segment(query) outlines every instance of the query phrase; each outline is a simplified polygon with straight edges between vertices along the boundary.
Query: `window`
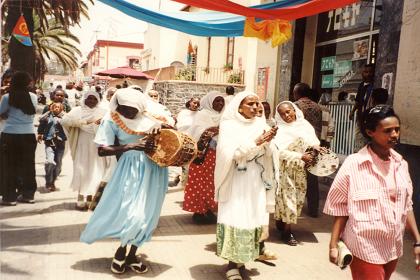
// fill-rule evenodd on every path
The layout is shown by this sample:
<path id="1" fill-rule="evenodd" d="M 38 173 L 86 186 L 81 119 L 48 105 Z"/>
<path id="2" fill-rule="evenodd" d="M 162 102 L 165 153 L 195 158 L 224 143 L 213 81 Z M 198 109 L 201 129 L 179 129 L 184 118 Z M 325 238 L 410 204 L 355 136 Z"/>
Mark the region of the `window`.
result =
<path id="1" fill-rule="evenodd" d="M 320 92 L 329 92 L 333 94 L 333 100 L 337 100 L 338 93 L 341 91 L 347 91 L 348 93 L 357 92 L 357 87 L 362 80 L 360 70 L 364 64 L 375 62 L 377 44 L 382 7 L 382 0 L 364 0 L 345 7 L 323 13 L 318 16 L 317 35 L 313 76 L 313 87 Z"/>
<path id="2" fill-rule="evenodd" d="M 140 67 L 140 59 L 136 57 L 131 57 L 129 58 L 128 59 L 128 64 L 130 68 L 134 68 L 135 69 Z"/>
<path id="3" fill-rule="evenodd" d="M 235 38 L 233 37 L 228 37 L 227 40 L 227 46 L 226 59 L 226 63 L 225 68 L 233 69 L 234 57 L 234 52 Z"/>

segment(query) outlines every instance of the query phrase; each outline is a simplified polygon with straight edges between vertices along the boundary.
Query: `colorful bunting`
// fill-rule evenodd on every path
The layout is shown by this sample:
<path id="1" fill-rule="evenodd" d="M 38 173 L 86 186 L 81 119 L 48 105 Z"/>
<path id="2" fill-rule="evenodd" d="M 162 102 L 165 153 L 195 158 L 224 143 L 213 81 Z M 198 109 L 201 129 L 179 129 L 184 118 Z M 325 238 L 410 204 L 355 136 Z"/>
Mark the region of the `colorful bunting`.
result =
<path id="1" fill-rule="evenodd" d="M 292 25 L 288 21 L 282 20 L 266 20 L 258 22 L 255 22 L 255 18 L 247 18 L 245 22 L 244 32 L 243 37 L 255 37 L 265 41 L 271 39 L 271 44 L 273 48 L 287 41 L 291 38 L 292 34 Z"/>
<path id="2" fill-rule="evenodd" d="M 280 0 L 271 4 L 277 4 L 265 9 L 261 9 L 257 6 L 253 7 L 246 7 L 228 0 L 171 0 L 173 1 L 209 10 L 224 12 L 241 15 L 248 17 L 254 17 L 262 19 L 281 19 L 292 20 L 317 14 L 326 11 L 334 9 L 360 1 L 358 0 L 284 0 Z"/>
<path id="3" fill-rule="evenodd" d="M 133 4 L 123 0 L 98 0 L 119 10 L 124 13 L 132 17 L 160 26 L 197 36 L 214 37 L 216 36 L 225 37 L 248 36 L 266 38 L 271 33 L 272 44 L 276 45 L 285 41 L 289 34 L 284 23 L 276 20 L 292 20 L 313 15 L 357 2 L 358 0 L 281 0 L 272 3 L 259 5 L 250 7 L 246 7 L 227 0 L 175 0 L 175 1 L 188 4 L 194 4 L 193 6 L 220 11 L 186 12 L 162 12 L 144 8 Z M 244 16 L 251 18 L 268 19 L 273 20 L 268 22 L 261 21 L 257 22 L 253 19 L 249 19 L 246 25 Z"/>

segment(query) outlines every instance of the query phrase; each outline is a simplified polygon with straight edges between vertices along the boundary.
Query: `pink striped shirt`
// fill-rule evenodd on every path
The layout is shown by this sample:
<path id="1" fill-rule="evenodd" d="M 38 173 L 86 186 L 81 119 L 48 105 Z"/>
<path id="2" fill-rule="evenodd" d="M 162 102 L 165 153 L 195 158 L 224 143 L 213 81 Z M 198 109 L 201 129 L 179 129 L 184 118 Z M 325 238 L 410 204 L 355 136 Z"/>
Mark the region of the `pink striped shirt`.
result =
<path id="1" fill-rule="evenodd" d="M 394 170 L 390 170 L 395 176 L 384 176 L 379 170 L 377 161 L 366 146 L 357 153 L 349 156 L 342 165 L 330 189 L 324 208 L 324 213 L 333 216 L 348 216 L 348 220 L 341 237 L 353 255 L 367 262 L 375 264 L 384 264 L 401 256 L 403 252 L 403 237 L 405 228 L 407 212 L 412 211 L 412 195 L 413 189 L 411 180 L 409 175 L 407 162 L 395 151 L 391 149 L 391 154 Z M 391 194 L 395 196 L 394 203 L 390 198 Z M 390 186 L 396 193 L 390 193 Z"/>

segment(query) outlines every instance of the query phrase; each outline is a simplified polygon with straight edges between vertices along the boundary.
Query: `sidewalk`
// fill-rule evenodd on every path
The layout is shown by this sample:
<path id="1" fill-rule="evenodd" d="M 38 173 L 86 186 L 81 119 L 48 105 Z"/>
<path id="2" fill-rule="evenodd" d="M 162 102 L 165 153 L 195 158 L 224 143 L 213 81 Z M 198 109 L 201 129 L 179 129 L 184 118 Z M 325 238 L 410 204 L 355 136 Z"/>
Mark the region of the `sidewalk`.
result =
<path id="1" fill-rule="evenodd" d="M 134 277 L 179 280 L 209 280 L 224 279 L 225 261 L 215 256 L 215 225 L 198 226 L 192 223 L 190 214 L 181 210 L 183 191 L 180 187 L 170 188 L 166 197 L 159 224 L 152 240 L 138 250 L 150 269 L 148 273 L 140 276 L 129 270 L 121 276 L 116 276 L 111 273 L 109 267 L 114 252 L 118 246 L 118 242 L 114 240 L 106 240 L 89 245 L 79 242 L 79 236 L 90 216 L 91 212 L 79 212 L 74 209 L 76 196 L 68 187 L 71 179 L 71 160 L 68 154 L 64 160 L 63 173 L 58 182 L 59 192 L 45 193 L 43 174 L 44 150 L 40 144 L 37 150 L 37 169 L 38 191 L 36 195 L 36 205 L 20 204 L 15 207 L 0 207 L 1 266 L 0 280 L 19 279 L 113 279 L 118 278 L 125 279 Z M 257 262 L 247 264 L 247 279 L 297 279 L 351 279 L 349 269 L 342 271 L 328 262 L 328 243 L 332 219 L 322 214 L 317 220 L 303 215 L 295 228 L 296 238 L 303 243 L 295 248 L 281 243 L 274 228 L 271 229 L 271 235 L 267 247 L 278 254 L 279 259 L 272 262 L 272 266 Z M 401 260 L 393 279 L 417 279 L 420 274 L 415 272 L 413 263 L 411 241 L 407 240 L 405 246 L 405 255 Z M 325 198 L 328 188 L 323 185 L 321 197 Z"/>

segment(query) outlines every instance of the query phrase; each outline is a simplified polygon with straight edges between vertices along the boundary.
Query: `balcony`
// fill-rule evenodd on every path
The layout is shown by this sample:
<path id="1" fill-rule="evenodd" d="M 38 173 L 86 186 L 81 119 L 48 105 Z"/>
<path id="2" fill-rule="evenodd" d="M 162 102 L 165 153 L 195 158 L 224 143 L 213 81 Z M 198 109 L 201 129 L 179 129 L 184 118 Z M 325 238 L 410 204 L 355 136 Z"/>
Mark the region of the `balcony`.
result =
<path id="1" fill-rule="evenodd" d="M 237 69 L 231 69 L 230 67 L 220 68 L 199 67 L 191 66 L 186 66 L 184 67 L 177 67 L 175 70 L 175 80 L 195 81 L 202 83 L 212 83 L 223 84 L 227 83 L 244 85 L 244 79 L 245 71 Z"/>

